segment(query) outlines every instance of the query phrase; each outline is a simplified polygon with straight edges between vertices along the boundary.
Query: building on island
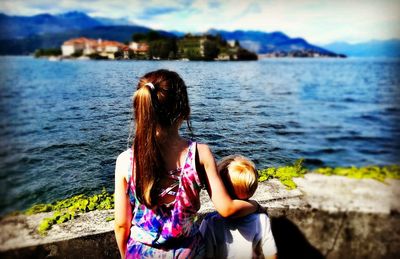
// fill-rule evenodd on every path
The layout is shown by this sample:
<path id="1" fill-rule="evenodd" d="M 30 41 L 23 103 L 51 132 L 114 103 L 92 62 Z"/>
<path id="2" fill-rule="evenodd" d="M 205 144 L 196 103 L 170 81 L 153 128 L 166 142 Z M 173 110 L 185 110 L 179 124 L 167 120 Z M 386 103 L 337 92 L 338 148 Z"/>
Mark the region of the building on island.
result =
<path id="1" fill-rule="evenodd" d="M 112 59 L 116 58 L 115 54 L 121 52 L 123 53 L 127 51 L 128 46 L 122 43 L 116 41 L 112 41 L 104 40 L 100 39 L 96 40 L 83 37 L 71 39 L 63 43 L 61 47 L 62 55 L 66 57 L 73 56 L 83 56 L 98 55 L 105 58 Z M 126 56 L 126 54 L 123 55 Z"/>
<path id="2" fill-rule="evenodd" d="M 232 48 L 236 47 L 237 43 L 236 40 L 227 40 L 227 45 L 228 43 L 229 47 L 233 47 Z"/>
<path id="3" fill-rule="evenodd" d="M 208 61 L 217 60 L 225 61 L 230 60 L 257 60 L 257 55 L 241 47 L 238 41 L 226 40 L 219 35 L 194 35 L 188 34 L 180 38 L 175 38 L 161 37 L 155 39 L 148 36 L 136 39 L 127 45 L 120 42 L 100 39 L 93 39 L 82 37 L 72 39 L 65 41 L 61 47 L 62 52 L 62 56 L 66 58 L 70 57 L 86 59 L 136 59 L 151 60 L 170 59 L 193 60 L 204 60 Z"/>
<path id="4" fill-rule="evenodd" d="M 216 60 L 223 61 L 227 61 L 231 60 L 231 58 L 228 54 L 224 53 L 220 53 L 222 54 L 219 54 Z"/>
<path id="5" fill-rule="evenodd" d="M 123 57 L 121 58 L 126 59 L 130 59 L 130 48 L 127 46 L 125 46 L 122 50 Z"/>
<path id="6" fill-rule="evenodd" d="M 132 42 L 129 44 L 129 48 L 135 53 L 133 54 L 142 55 L 146 55 L 148 53 L 149 49 L 149 45 L 145 42 Z"/>
<path id="7" fill-rule="evenodd" d="M 82 37 L 79 38 L 71 39 L 63 43 L 62 47 L 61 45 L 62 55 L 65 56 L 70 56 L 76 53 L 83 53 L 84 49 L 89 45 L 92 45 L 90 44 L 89 43 L 89 39 Z"/>
<path id="8" fill-rule="evenodd" d="M 118 52 L 120 52 L 127 47 L 126 45 L 119 42 L 113 41 L 102 41 L 98 44 L 97 49 L 97 51 L 100 56 L 106 57 L 109 59 L 114 59 L 116 58 L 115 54 Z"/>

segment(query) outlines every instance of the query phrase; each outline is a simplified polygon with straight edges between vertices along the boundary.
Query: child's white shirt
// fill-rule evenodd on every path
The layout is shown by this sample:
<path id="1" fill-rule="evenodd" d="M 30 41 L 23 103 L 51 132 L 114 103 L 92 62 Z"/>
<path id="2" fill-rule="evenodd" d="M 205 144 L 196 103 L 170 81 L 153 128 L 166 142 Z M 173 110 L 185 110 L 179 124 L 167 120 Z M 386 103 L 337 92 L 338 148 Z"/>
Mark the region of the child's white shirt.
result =
<path id="1" fill-rule="evenodd" d="M 217 213 L 213 213 L 206 217 L 201 224 L 200 229 L 206 244 L 206 258 L 263 258 L 277 253 L 276 245 L 272 233 L 269 217 L 265 214 L 251 214 L 247 216 L 234 219 L 230 218 L 224 218 Z"/>

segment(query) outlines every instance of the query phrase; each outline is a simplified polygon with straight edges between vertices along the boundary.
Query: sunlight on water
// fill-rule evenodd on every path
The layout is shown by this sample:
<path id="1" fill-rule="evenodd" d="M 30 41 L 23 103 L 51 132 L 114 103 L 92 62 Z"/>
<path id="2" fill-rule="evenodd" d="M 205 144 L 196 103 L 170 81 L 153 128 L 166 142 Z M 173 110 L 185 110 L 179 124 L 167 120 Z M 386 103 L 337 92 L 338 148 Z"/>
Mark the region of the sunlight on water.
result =
<path id="1" fill-rule="evenodd" d="M 0 57 L 1 80 L 0 103 L 0 143 L 1 213 L 15 209 L 21 209 L 38 202 L 48 202 L 74 194 L 99 192 L 103 186 L 112 191 L 115 159 L 128 146 L 131 123 L 131 96 L 140 76 L 155 69 L 165 68 L 177 71 L 187 83 L 192 111 L 191 119 L 196 140 L 210 145 L 217 158 L 234 153 L 240 153 L 253 159 L 259 168 L 281 165 L 293 162 L 297 158 L 304 157 L 308 166 L 386 165 L 399 162 L 400 146 L 398 142 L 400 135 L 400 75 L 400 62 L 395 60 L 375 59 L 279 59 L 254 62 L 190 62 L 168 61 L 159 62 L 143 61 L 69 61 L 55 62 L 27 57 Z M 182 132 L 188 136 L 187 130 L 183 127 Z"/>

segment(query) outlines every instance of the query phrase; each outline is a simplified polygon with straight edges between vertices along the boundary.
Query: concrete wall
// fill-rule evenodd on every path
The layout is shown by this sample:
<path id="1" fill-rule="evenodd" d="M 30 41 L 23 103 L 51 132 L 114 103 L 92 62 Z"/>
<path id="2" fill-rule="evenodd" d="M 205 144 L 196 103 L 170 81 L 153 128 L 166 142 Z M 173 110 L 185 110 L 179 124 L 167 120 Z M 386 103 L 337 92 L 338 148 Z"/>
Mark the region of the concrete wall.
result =
<path id="1" fill-rule="evenodd" d="M 332 213 L 309 208 L 311 209 L 273 209 L 269 211 L 271 219 L 272 229 L 276 242 L 280 259 L 281 258 L 400 258 L 400 214 L 396 213 L 388 215 L 380 214 L 348 212 Z M 0 258 L 119 258 L 113 231 L 61 241 L 0 252 Z"/>
<path id="2" fill-rule="evenodd" d="M 297 179 L 298 188 L 294 190 L 288 190 L 275 180 L 260 185 L 254 198 L 269 209 L 273 233 L 277 245 L 279 258 L 400 258 L 400 181 L 390 181 L 385 183 L 369 180 L 358 180 L 341 177 L 330 177 L 314 175 L 308 175 L 304 178 Z M 82 215 L 71 221 L 53 227 L 46 237 L 39 237 L 35 230 L 41 219 L 47 214 L 0 219 L 0 258 L 120 258 L 112 229 L 112 222 L 106 222 L 105 218 L 113 214 L 113 211 L 94 211 Z M 213 210 L 213 206 L 208 197 L 203 195 L 200 217 Z"/>
<path id="3" fill-rule="evenodd" d="M 0 258 L 48 258 L 69 258 L 73 259 L 94 258 L 120 258 L 113 231 L 92 235 L 66 240 L 33 246 L 11 250 L 4 252 L 0 252 Z"/>

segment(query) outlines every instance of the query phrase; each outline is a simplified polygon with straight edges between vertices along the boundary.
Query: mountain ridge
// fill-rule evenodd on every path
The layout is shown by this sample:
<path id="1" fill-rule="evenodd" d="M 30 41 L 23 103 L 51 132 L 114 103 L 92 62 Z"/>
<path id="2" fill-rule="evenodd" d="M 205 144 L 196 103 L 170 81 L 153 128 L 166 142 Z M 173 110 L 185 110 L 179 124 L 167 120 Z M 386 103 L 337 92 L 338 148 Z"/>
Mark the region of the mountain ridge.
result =
<path id="1" fill-rule="evenodd" d="M 31 53 L 37 48 L 50 48 L 59 47 L 62 42 L 72 37 L 77 37 L 82 36 L 96 38 L 101 38 L 125 42 L 130 40 L 133 33 L 144 33 L 153 29 L 148 27 L 134 24 L 125 18 L 114 19 L 103 17 L 93 17 L 81 11 L 73 11 L 65 13 L 55 14 L 44 13 L 31 16 L 11 16 L 0 12 L 0 54 L 26 54 Z M 349 56 L 400 56 L 400 43 L 375 42 L 374 45 L 380 45 L 381 47 L 373 47 L 370 42 L 356 45 L 345 43 L 334 43 L 318 46 L 308 42 L 306 39 L 297 37 L 293 38 L 280 31 L 266 32 L 255 30 L 237 30 L 231 31 L 214 29 L 210 29 L 204 33 L 215 35 L 220 34 L 225 40 L 238 40 L 243 47 L 259 54 L 294 52 L 298 51 L 309 52 L 313 52 L 325 55 L 336 55 L 336 53 L 345 54 Z M 170 31 L 158 31 L 165 35 L 181 37 L 187 33 L 172 30 Z"/>
<path id="2" fill-rule="evenodd" d="M 135 26 L 123 25 L 119 25 L 117 26 L 100 26 L 79 30 L 71 30 L 67 32 L 55 33 L 51 33 L 40 35 L 33 35 L 25 38 L 9 39 L 0 39 L 0 55 L 11 55 L 32 54 L 36 49 L 43 48 L 59 48 L 66 41 L 72 38 L 84 37 L 97 39 L 99 38 L 122 42 L 130 41 L 133 33 L 146 33 L 152 29 L 143 26 L 133 25 Z M 175 37 L 173 34 L 165 31 L 158 31 L 162 36 Z"/>
<path id="3" fill-rule="evenodd" d="M 58 33 L 65 32 L 69 30 L 76 30 L 90 28 L 103 25 L 105 25 L 82 12 L 73 11 L 56 15 L 52 15 L 47 13 L 30 16 L 9 16 L 3 13 L 0 14 L 0 39 L 19 39 L 37 35 L 41 35 L 51 33 Z"/>
<path id="4" fill-rule="evenodd" d="M 287 52 L 299 50 L 308 50 L 317 52 L 322 54 L 331 55 L 336 54 L 332 51 L 330 51 L 318 46 L 313 45 L 307 42 L 305 39 L 297 37 L 298 38 L 291 38 L 283 32 L 278 31 L 270 32 L 271 33 L 254 30 L 242 30 L 228 31 L 222 30 L 210 29 L 208 33 L 221 35 L 224 38 L 228 40 L 237 40 L 246 48 L 252 51 L 254 51 L 260 54 L 265 54 L 275 52 Z"/>
<path id="5" fill-rule="evenodd" d="M 388 40 L 373 40 L 365 42 L 358 43 L 336 42 L 324 45 L 324 47 L 334 52 L 338 51 L 352 57 L 391 57 L 400 58 L 400 39 L 393 38 Z"/>
<path id="6" fill-rule="evenodd" d="M 55 48 L 60 46 L 62 42 L 71 38 L 83 36 L 93 38 L 101 38 L 125 42 L 130 40 L 133 33 L 144 33 L 152 29 L 145 26 L 128 24 L 122 26 L 123 22 L 130 23 L 127 19 L 113 19 L 101 17 L 92 17 L 83 12 L 75 11 L 53 15 L 48 13 L 40 14 L 32 16 L 9 16 L 5 14 L 0 14 L 0 54 L 24 54 L 31 53 L 38 48 Z M 224 38 L 228 40 L 238 40 L 243 47 L 259 54 L 276 52 L 285 53 L 296 51 L 308 51 L 317 52 L 321 54 L 334 56 L 336 54 L 315 45 L 309 44 L 304 38 L 291 38 L 282 32 L 270 32 L 237 30 L 232 32 L 221 30 L 210 29 L 206 33 L 215 35 L 219 34 Z M 164 35 L 181 37 L 184 33 L 176 31 L 158 31 Z"/>

